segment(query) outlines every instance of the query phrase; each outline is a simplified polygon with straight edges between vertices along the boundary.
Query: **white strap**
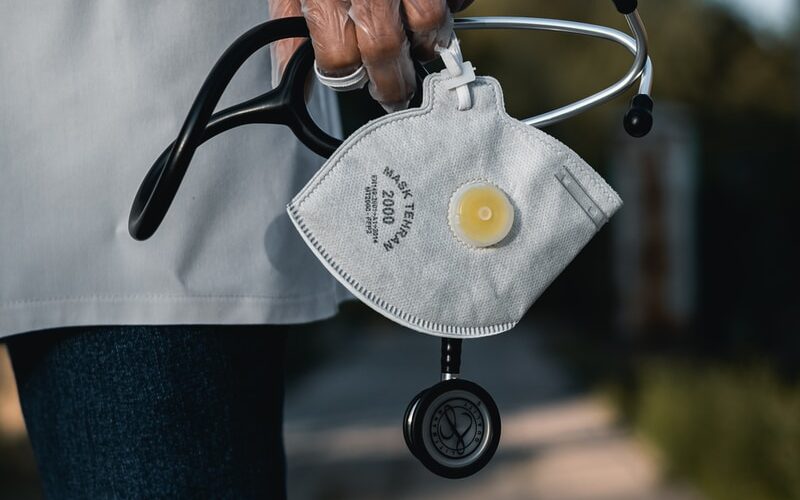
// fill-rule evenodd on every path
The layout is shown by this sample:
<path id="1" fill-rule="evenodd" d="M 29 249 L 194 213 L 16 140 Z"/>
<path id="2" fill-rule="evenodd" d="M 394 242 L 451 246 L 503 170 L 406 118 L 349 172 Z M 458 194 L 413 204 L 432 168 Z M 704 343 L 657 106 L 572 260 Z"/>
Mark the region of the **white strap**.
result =
<path id="1" fill-rule="evenodd" d="M 468 84 L 476 80 L 475 69 L 469 61 L 464 62 L 459 42 L 454 32 L 447 48 L 436 47 L 436 50 L 442 59 L 451 78 L 444 81 L 444 84 L 447 89 L 456 91 L 458 100 L 458 109 L 462 111 L 472 108 L 472 100 Z"/>
<path id="2" fill-rule="evenodd" d="M 363 65 L 359 66 L 353 73 L 340 77 L 332 77 L 321 74 L 315 60 L 314 65 L 314 69 L 317 79 L 324 85 L 338 92 L 346 92 L 363 88 L 369 79 L 368 75 Z"/>

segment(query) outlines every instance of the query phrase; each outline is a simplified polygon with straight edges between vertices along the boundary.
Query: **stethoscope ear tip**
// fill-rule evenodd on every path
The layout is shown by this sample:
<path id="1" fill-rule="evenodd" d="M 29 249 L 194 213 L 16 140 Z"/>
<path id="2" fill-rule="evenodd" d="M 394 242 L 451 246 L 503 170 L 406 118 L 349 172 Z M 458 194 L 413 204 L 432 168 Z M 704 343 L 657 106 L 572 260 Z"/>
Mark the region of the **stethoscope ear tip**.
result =
<path id="1" fill-rule="evenodd" d="M 623 124 L 626 131 L 629 135 L 636 138 L 640 138 L 645 136 L 652 130 L 653 122 L 652 109 L 653 111 L 653 100 L 647 94 L 638 94 L 633 98 L 631 106 L 624 118 Z"/>

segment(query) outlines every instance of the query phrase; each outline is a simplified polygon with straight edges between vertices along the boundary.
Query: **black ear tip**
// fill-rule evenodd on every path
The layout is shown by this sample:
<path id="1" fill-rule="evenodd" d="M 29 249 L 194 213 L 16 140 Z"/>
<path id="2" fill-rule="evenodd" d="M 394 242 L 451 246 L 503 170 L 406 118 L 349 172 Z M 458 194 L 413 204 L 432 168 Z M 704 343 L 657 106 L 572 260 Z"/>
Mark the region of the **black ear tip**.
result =
<path id="1" fill-rule="evenodd" d="M 638 5 L 637 0 L 613 0 L 614 4 L 615 4 L 617 9 L 621 14 L 626 15 L 631 13 L 637 9 Z"/>
<path id="2" fill-rule="evenodd" d="M 652 117 L 653 102 L 651 98 L 643 94 L 635 96 L 630 109 L 626 114 L 624 120 L 624 127 L 626 131 L 630 136 L 638 138 L 644 137 L 651 131 L 653 124 L 653 115 Z"/>
<path id="3" fill-rule="evenodd" d="M 632 108 L 625 114 L 624 127 L 628 134 L 636 138 L 640 138 L 645 136 L 651 131 L 653 123 L 652 113 L 646 109 L 640 108 Z"/>

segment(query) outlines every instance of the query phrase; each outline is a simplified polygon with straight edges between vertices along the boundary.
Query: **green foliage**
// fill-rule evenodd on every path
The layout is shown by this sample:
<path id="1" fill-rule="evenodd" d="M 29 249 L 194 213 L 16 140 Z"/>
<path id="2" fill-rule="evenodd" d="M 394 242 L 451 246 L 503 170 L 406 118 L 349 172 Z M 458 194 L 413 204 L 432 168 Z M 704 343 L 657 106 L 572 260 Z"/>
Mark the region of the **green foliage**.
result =
<path id="1" fill-rule="evenodd" d="M 661 450 L 668 468 L 673 474 L 689 479 L 711 499 L 730 500 L 800 499 L 800 387 L 783 385 L 766 367 L 734 367 L 698 368 L 690 364 L 660 361 L 642 366 L 638 371 L 638 387 L 634 393 L 628 393 L 627 412 L 635 427 Z"/>

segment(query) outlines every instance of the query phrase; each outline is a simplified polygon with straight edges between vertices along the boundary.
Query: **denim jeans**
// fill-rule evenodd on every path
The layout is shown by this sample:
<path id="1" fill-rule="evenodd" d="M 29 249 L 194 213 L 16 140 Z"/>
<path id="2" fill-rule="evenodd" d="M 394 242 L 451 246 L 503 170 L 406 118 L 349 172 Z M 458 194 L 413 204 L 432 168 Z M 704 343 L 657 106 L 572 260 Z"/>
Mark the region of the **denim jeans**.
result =
<path id="1" fill-rule="evenodd" d="M 21 403 L 46 497 L 55 499 L 154 498 L 285 498 L 285 460 L 282 437 L 282 420 L 285 334 L 274 327 L 254 326 L 118 326 L 50 330 L 21 335 L 7 340 L 17 381 Z"/>

